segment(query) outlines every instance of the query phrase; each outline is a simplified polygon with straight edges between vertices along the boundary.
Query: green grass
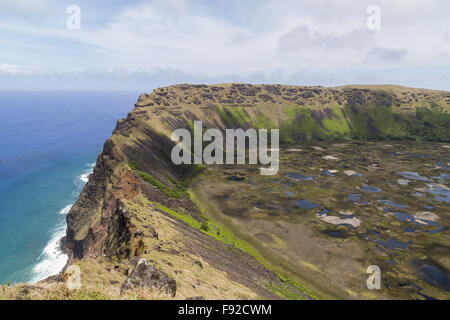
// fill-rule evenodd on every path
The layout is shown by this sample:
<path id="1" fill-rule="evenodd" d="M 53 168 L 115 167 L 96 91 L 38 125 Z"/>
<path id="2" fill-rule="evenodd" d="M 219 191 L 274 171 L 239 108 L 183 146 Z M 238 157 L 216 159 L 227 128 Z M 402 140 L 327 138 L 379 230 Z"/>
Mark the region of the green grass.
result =
<path id="1" fill-rule="evenodd" d="M 246 123 L 251 123 L 251 120 L 245 111 L 240 107 L 229 108 L 225 107 L 217 107 L 217 110 L 219 114 L 225 123 L 230 126 L 241 126 L 245 124 Z"/>
<path id="2" fill-rule="evenodd" d="M 345 108 L 345 112 L 347 116 L 352 128 L 352 132 L 351 134 L 352 138 L 358 140 L 362 141 L 366 141 L 369 137 L 368 126 L 368 116 L 362 111 L 361 111 L 359 107 L 347 105 Z"/>
<path id="3" fill-rule="evenodd" d="M 111 300 L 111 297 L 107 296 L 104 292 L 96 290 L 79 289 L 81 290 L 76 290 L 72 293 L 71 294 L 71 300 Z"/>
<path id="4" fill-rule="evenodd" d="M 203 222 L 199 221 L 190 215 L 188 214 L 178 212 L 158 203 L 153 203 L 156 207 L 179 220 L 183 221 L 190 226 L 206 234 L 211 236 L 217 240 L 241 250 L 252 256 L 260 263 L 273 272 L 278 275 L 281 281 L 287 285 L 285 286 L 276 286 L 272 285 L 266 286 L 269 290 L 283 298 L 290 299 L 304 299 L 304 297 L 292 290 L 288 288 L 290 286 L 307 294 L 313 298 L 318 298 L 303 286 L 293 280 L 287 279 L 268 265 L 256 248 L 235 236 L 228 228 L 216 222 L 209 219 L 203 214 L 202 217 L 206 220 Z M 187 191 L 192 201 L 196 203 L 198 208 L 203 212 L 203 210 L 196 199 L 194 193 L 190 190 Z"/>
<path id="5" fill-rule="evenodd" d="M 299 141 L 325 140 L 327 141 L 352 139 L 361 141 L 374 140 L 406 140 L 450 142 L 450 113 L 436 111 L 440 109 L 435 105 L 434 109 L 416 108 L 416 115 L 396 112 L 389 106 L 371 106 L 347 105 L 343 108 L 338 106 L 332 108 L 333 113 L 318 120 L 312 116 L 312 107 L 294 105 L 286 108 L 285 112 L 289 119 L 280 124 L 280 142 L 288 144 Z"/>
<path id="6" fill-rule="evenodd" d="M 130 162 L 128 165 L 134 172 L 140 176 L 143 180 L 159 189 L 162 192 L 167 196 L 171 198 L 175 198 L 178 199 L 183 197 L 183 195 L 178 188 L 172 189 L 156 178 L 155 178 L 149 174 L 143 171 L 142 170 L 139 164 L 135 162 Z"/>
<path id="7" fill-rule="evenodd" d="M 181 213 L 167 207 L 161 204 L 154 202 L 152 204 L 159 209 L 174 217 L 179 220 L 183 221 L 184 222 L 193 228 L 201 230 L 203 223 L 199 221 L 189 214 Z"/>
<path id="8" fill-rule="evenodd" d="M 368 110 L 368 114 L 374 125 L 378 130 L 379 132 L 376 137 L 372 136 L 369 138 L 386 139 L 400 139 L 405 137 L 406 133 L 402 127 L 400 114 L 396 114 L 391 107 L 382 106 L 378 106 Z"/>
<path id="9" fill-rule="evenodd" d="M 133 161 L 128 163 L 129 168 L 133 170 L 137 174 L 145 181 L 150 184 L 154 186 L 163 192 L 167 197 L 179 199 L 187 195 L 186 191 L 193 178 L 199 174 L 205 169 L 205 165 L 192 165 L 189 172 L 182 181 L 178 181 L 172 177 L 169 177 L 169 181 L 173 184 L 174 188 L 168 186 L 158 179 L 143 171 L 141 167 L 137 162 Z"/>
<path id="10" fill-rule="evenodd" d="M 257 116 L 253 122 L 253 127 L 256 129 L 277 129 L 277 127 L 273 121 L 264 113 L 263 115 Z"/>
<path id="11" fill-rule="evenodd" d="M 202 164 L 201 165 L 197 165 L 193 164 L 195 165 L 189 165 L 190 170 L 188 174 L 184 177 L 182 181 L 178 181 L 170 176 L 169 181 L 174 185 L 176 189 L 182 193 L 186 193 L 186 191 L 188 188 L 193 178 L 198 175 L 202 173 L 206 166 Z"/>
<path id="12" fill-rule="evenodd" d="M 444 112 L 434 111 L 428 109 L 422 108 L 416 109 L 416 116 L 413 118 L 408 120 L 406 125 L 412 137 L 416 140 L 425 141 L 450 142 L 450 114 Z"/>
<path id="13" fill-rule="evenodd" d="M 315 119 L 312 118 L 311 114 L 311 110 L 309 107 L 294 105 L 295 106 L 288 107 L 285 111 L 286 115 L 291 119 L 282 123 L 280 130 L 280 137 L 281 143 L 292 143 L 298 140 L 309 141 L 316 139 L 324 140 L 326 136 L 323 129 L 320 126 Z"/>
<path id="14" fill-rule="evenodd" d="M 253 256 L 257 256 L 259 255 L 254 247 L 241 240 L 234 237 L 234 236 L 227 228 L 212 221 L 203 216 L 204 222 L 198 220 L 189 214 L 183 213 L 178 212 L 163 205 L 158 203 L 153 203 L 157 208 L 184 222 L 190 226 L 203 232 L 222 242 L 233 246 L 243 251 L 248 253 Z"/>
<path id="15" fill-rule="evenodd" d="M 349 137 L 350 132 L 351 130 L 348 123 L 345 118 L 342 108 L 338 107 L 332 108 L 333 114 L 331 118 L 324 118 L 322 122 L 324 128 L 328 130 L 330 135 L 336 138 Z"/>
<path id="16" fill-rule="evenodd" d="M 305 297 L 284 286 L 280 285 L 275 285 L 270 283 L 266 283 L 265 285 L 267 289 L 273 293 L 274 293 L 282 298 L 289 300 L 305 300 Z"/>

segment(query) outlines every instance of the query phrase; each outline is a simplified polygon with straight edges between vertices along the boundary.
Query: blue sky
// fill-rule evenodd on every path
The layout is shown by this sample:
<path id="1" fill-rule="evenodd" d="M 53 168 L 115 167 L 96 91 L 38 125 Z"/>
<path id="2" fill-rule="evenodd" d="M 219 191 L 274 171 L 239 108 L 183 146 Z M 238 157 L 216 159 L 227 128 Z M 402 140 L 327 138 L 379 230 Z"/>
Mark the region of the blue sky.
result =
<path id="1" fill-rule="evenodd" d="M 196 0 L 100 1 L 0 0 L 0 88 L 4 90 L 28 89 L 33 90 L 49 89 L 82 90 L 86 89 L 151 91 L 154 87 L 186 82 L 197 83 L 236 82 L 263 83 L 281 83 L 330 86 L 357 83 L 390 83 L 411 86 L 450 90 L 450 2 L 446 0 L 363 0 L 359 1 L 343 0 Z M 70 15 L 65 11 L 69 5 L 78 5 L 81 11 L 81 29 L 69 30 L 65 24 Z M 366 22 L 370 15 L 366 11 L 369 5 L 377 5 L 381 11 L 381 29 L 369 31 Z"/>

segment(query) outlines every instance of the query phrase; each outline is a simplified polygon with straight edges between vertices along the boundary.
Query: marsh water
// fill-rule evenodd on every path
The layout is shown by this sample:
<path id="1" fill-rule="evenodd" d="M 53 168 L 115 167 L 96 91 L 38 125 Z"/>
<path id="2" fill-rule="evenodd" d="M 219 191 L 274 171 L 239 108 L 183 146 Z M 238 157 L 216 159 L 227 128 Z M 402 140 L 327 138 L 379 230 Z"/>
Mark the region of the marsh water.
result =
<path id="1" fill-rule="evenodd" d="M 208 203 L 210 216 L 226 225 L 256 248 L 264 259 L 278 270 L 291 275 L 294 279 L 335 295 L 349 297 L 414 298 L 419 299 L 450 298 L 449 276 L 450 264 L 450 242 L 448 229 L 450 222 L 450 145 L 434 143 L 369 142 L 365 143 L 315 143 L 280 149 L 280 170 L 276 176 L 261 176 L 256 166 L 209 166 L 199 179 L 195 188 L 203 203 Z M 371 265 L 378 265 L 382 272 L 382 288 L 376 292 L 366 289 L 366 268 Z"/>

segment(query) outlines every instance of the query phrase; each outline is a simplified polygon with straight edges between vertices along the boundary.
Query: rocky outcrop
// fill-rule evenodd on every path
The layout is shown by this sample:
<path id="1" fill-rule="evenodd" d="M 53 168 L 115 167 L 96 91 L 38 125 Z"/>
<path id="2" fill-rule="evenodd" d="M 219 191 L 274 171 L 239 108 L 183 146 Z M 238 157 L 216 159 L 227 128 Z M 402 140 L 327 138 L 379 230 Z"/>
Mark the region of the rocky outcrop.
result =
<path id="1" fill-rule="evenodd" d="M 201 211 L 196 204 L 182 189 L 182 185 L 195 169 L 185 166 L 175 166 L 170 160 L 170 153 L 173 146 L 170 137 L 173 130 L 179 128 L 190 129 L 194 120 L 201 120 L 205 127 L 223 130 L 227 128 L 280 128 L 281 138 L 284 142 L 297 142 L 310 139 L 374 139 L 419 137 L 422 123 L 416 121 L 415 112 L 417 108 L 448 115 L 450 108 L 446 92 L 390 86 L 361 86 L 332 88 L 272 85 L 225 84 L 212 86 L 200 85 L 180 85 L 157 89 L 152 94 L 142 94 L 127 118 L 119 120 L 111 138 L 106 141 L 92 174 L 77 201 L 67 216 L 67 233 L 65 241 L 71 260 L 104 256 L 113 260 L 131 259 L 144 254 L 147 248 L 162 247 L 159 242 L 148 247 L 145 242 L 160 241 L 159 225 L 147 226 L 152 240 L 145 239 L 147 233 L 137 229 L 133 223 L 136 219 L 145 220 L 145 216 L 136 217 L 136 211 L 151 213 L 145 201 L 191 216 L 201 224 L 204 220 Z M 210 266 L 226 272 L 232 279 L 248 287 L 254 288 L 261 296 L 274 298 L 261 283 L 281 283 L 277 275 L 263 266 L 251 256 L 227 245 L 196 229 L 172 219 L 174 229 L 188 236 L 183 249 L 205 259 Z M 135 277 L 131 276 L 124 284 L 124 288 L 150 285 L 174 295 L 177 286 L 167 276 L 158 272 L 142 262 L 137 266 Z M 137 162 L 141 171 L 151 178 L 146 180 L 128 165 Z M 436 130 L 441 137 L 447 135 L 441 131 L 439 124 Z M 173 197 L 167 190 L 175 190 L 177 196 Z M 133 208 L 127 207 L 129 202 L 133 203 Z"/>
<path id="2" fill-rule="evenodd" d="M 75 204 L 67 216 L 67 231 L 65 240 L 70 258 L 79 259 L 98 256 L 103 253 L 104 248 L 109 248 L 112 242 L 109 230 L 114 230 L 119 229 L 120 235 L 125 231 L 120 227 L 126 219 L 126 215 L 121 214 L 120 203 L 120 199 L 129 199 L 135 196 L 139 191 L 139 185 L 140 183 L 134 174 L 128 170 L 120 168 L 120 164 L 126 163 L 126 159 L 118 146 L 111 139 L 105 142 L 104 149 L 98 158 L 93 172 Z M 109 245 L 105 247 L 105 242 Z"/>
<path id="3" fill-rule="evenodd" d="M 152 288 L 164 293 L 170 296 L 175 297 L 177 288 L 175 280 L 168 277 L 168 275 L 155 269 L 154 266 L 147 264 L 146 259 L 140 259 L 137 264 L 125 282 L 121 285 L 121 291 L 122 293 L 126 290 L 137 288 Z"/>
<path id="4" fill-rule="evenodd" d="M 213 127 L 223 130 L 232 127 L 280 128 L 282 142 L 286 143 L 314 139 L 407 139 L 426 138 L 440 140 L 450 136 L 449 128 L 445 126 L 450 110 L 446 92 L 391 86 L 349 86 L 333 88 L 272 85 L 224 84 L 215 86 L 195 85 L 179 85 L 157 89 L 151 94 L 142 94 L 131 113 L 124 119 L 118 121 L 112 137 L 105 142 L 103 151 L 99 157 L 93 173 L 75 205 L 67 216 L 67 246 L 72 256 L 79 259 L 88 256 L 96 256 L 102 253 L 110 225 L 110 220 L 116 209 L 116 199 L 131 199 L 142 190 L 146 197 L 167 207 L 176 208 L 181 207 L 194 214 L 198 214 L 195 204 L 187 198 L 179 199 L 169 198 L 159 191 L 141 182 L 125 165 L 130 162 L 139 163 L 143 171 L 158 179 L 170 187 L 173 180 L 183 180 L 192 168 L 172 165 L 170 154 L 173 144 L 169 139 L 173 130 L 183 127 L 189 129 L 194 120 L 202 120 L 204 127 Z M 415 120 L 412 113 L 418 108 L 425 108 L 431 112 L 439 112 L 447 118 L 434 117 L 428 114 L 420 115 L 426 119 Z"/>
<path id="5" fill-rule="evenodd" d="M 130 220 L 130 213 L 126 210 L 124 205 L 118 197 L 116 200 L 116 209 L 110 218 L 108 227 L 107 236 L 104 245 L 103 251 L 106 256 L 110 258 L 123 259 L 129 258 L 131 251 L 129 247 L 129 243 L 132 237 L 132 231 L 133 227 Z"/>

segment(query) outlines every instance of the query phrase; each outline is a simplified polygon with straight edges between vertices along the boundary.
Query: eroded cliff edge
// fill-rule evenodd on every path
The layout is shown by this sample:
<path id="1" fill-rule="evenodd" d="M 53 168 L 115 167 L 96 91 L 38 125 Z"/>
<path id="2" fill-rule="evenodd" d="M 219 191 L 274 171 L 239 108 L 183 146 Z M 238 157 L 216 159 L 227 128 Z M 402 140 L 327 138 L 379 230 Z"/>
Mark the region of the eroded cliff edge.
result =
<path id="1" fill-rule="evenodd" d="M 406 88 L 394 86 L 356 86 L 331 88 L 270 85 L 225 84 L 212 86 L 198 85 L 180 85 L 157 89 L 153 93 L 141 95 L 133 110 L 125 119 L 119 120 L 111 138 L 106 142 L 90 178 L 79 198 L 67 217 L 68 226 L 66 240 L 72 263 L 79 261 L 111 261 L 120 265 L 144 257 L 177 281 L 179 298 L 202 295 L 206 298 L 273 298 L 278 296 L 306 298 L 322 296 L 323 292 L 311 291 L 285 280 L 251 255 L 244 244 L 219 228 L 208 227 L 206 216 L 198 206 L 188 188 L 189 181 L 201 167 L 174 166 L 169 158 L 173 144 L 169 139 L 173 130 L 179 128 L 191 128 L 194 120 L 201 120 L 206 128 L 280 128 L 282 143 L 293 143 L 307 140 L 378 139 L 417 139 L 447 142 L 450 136 L 448 119 L 450 96 L 449 92 Z"/>

